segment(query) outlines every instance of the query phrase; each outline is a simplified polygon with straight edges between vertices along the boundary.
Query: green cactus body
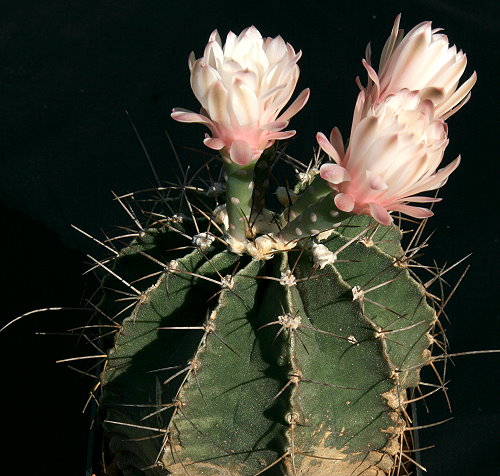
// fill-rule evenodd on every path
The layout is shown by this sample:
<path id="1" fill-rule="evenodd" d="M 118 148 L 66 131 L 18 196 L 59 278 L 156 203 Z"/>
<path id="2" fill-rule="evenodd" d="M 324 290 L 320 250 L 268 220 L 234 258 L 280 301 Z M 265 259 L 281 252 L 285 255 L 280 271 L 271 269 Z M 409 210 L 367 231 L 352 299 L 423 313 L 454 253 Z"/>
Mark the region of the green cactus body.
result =
<path id="1" fill-rule="evenodd" d="M 318 263 L 312 237 L 289 252 L 276 253 L 271 260 L 257 260 L 231 253 L 215 241 L 208 247 L 191 247 L 182 255 L 189 233 L 178 224 L 146 231 L 119 254 L 112 274 L 104 280 L 105 294 L 99 309 L 119 326 L 102 377 L 101 407 L 105 412 L 105 425 L 118 466 L 124 474 L 181 475 L 377 475 L 392 474 L 405 426 L 405 392 L 419 383 L 419 369 L 429 361 L 430 332 L 436 313 L 426 304 L 425 292 L 403 266 L 399 231 L 394 227 L 371 227 L 368 217 L 354 217 L 341 223 L 322 244 L 330 262 Z"/>

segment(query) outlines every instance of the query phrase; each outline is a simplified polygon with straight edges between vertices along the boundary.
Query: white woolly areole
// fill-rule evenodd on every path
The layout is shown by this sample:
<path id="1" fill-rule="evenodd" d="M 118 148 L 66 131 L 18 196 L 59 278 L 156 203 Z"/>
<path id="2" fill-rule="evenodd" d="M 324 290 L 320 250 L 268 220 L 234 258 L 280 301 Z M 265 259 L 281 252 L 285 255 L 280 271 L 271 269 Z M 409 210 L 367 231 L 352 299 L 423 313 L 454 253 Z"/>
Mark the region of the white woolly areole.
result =
<path id="1" fill-rule="evenodd" d="M 203 232 L 193 236 L 192 241 L 194 245 L 202 250 L 209 248 L 214 241 L 215 240 L 215 236 L 210 233 L 206 232 Z"/>
<path id="2" fill-rule="evenodd" d="M 312 167 L 312 168 L 305 172 L 298 172 L 297 177 L 302 186 L 306 186 L 310 184 L 311 184 L 314 179 L 319 173 L 319 169 L 315 167 Z"/>
<path id="3" fill-rule="evenodd" d="M 171 260 L 166 266 L 165 268 L 166 272 L 170 272 L 168 273 L 174 272 L 178 269 L 179 265 L 179 263 L 175 260 Z"/>
<path id="4" fill-rule="evenodd" d="M 289 270 L 281 272 L 280 281 L 279 279 L 280 284 L 286 287 L 291 287 L 295 285 L 296 285 L 296 279 L 291 270 Z"/>
<path id="5" fill-rule="evenodd" d="M 247 247 L 247 251 L 252 257 L 257 260 L 267 260 L 271 259 L 275 250 L 275 243 L 268 235 L 263 235 L 258 237 L 253 241 L 248 243 Z"/>
<path id="6" fill-rule="evenodd" d="M 301 323 L 301 317 L 297 315 L 295 316 L 289 313 L 286 313 L 286 314 L 278 316 L 278 321 L 283 327 L 288 329 L 291 330 L 295 330 L 299 328 Z"/>
<path id="7" fill-rule="evenodd" d="M 228 215 L 225 204 L 224 204 L 217 206 L 213 212 L 213 217 L 216 223 L 218 224 L 222 224 L 223 226 L 226 231 L 229 227 L 229 220 Z"/>
<path id="8" fill-rule="evenodd" d="M 230 235 L 225 235 L 225 239 L 228 245 L 228 248 L 234 253 L 240 255 L 242 255 L 246 250 L 248 242 L 247 240 L 240 240 L 236 239 Z"/>
<path id="9" fill-rule="evenodd" d="M 364 292 L 361 287 L 356 285 L 352 289 L 353 301 L 360 300 L 358 301 L 362 301 L 364 297 Z"/>
<path id="10" fill-rule="evenodd" d="M 231 275 L 227 275 L 221 279 L 221 287 L 225 289 L 232 289 L 234 286 L 234 277 Z"/>
<path id="11" fill-rule="evenodd" d="M 353 345 L 359 345 L 359 343 L 355 336 L 354 335 L 350 335 L 348 338 L 348 341 Z"/>
<path id="12" fill-rule="evenodd" d="M 328 229 L 328 230 L 321 232 L 318 235 L 317 233 L 316 239 L 319 241 L 323 241 L 329 238 L 332 234 L 334 230 L 332 229 Z M 340 224 L 339 222 L 339 224 L 335 224 L 333 225 L 334 227 Z"/>
<path id="13" fill-rule="evenodd" d="M 297 241 L 286 242 L 278 237 L 274 237 L 271 235 L 263 235 L 258 237 L 253 241 L 248 243 L 246 251 L 253 258 L 259 260 L 266 260 L 271 259 L 275 251 L 287 251 L 296 247 Z"/>
<path id="14" fill-rule="evenodd" d="M 319 266 L 322 270 L 325 266 L 334 264 L 337 259 L 337 255 L 329 250 L 324 244 L 318 244 L 314 243 L 312 247 L 313 261 L 315 266 Z"/>
<path id="15" fill-rule="evenodd" d="M 187 217 L 183 214 L 182 213 L 178 214 L 175 214 L 170 217 L 167 217 L 167 221 L 170 223 L 177 223 L 182 224 Z"/>

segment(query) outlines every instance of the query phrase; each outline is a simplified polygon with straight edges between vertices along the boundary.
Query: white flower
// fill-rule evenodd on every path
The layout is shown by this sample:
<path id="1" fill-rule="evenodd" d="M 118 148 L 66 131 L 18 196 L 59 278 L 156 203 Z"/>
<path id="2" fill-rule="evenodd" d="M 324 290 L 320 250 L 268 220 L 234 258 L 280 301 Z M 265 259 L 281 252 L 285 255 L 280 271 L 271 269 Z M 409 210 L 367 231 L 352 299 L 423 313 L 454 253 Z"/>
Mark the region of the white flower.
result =
<path id="1" fill-rule="evenodd" d="M 367 95 L 371 96 L 373 102 L 379 102 L 403 89 L 418 91 L 422 99 L 431 99 L 435 107 L 435 117 L 446 119 L 452 115 L 466 103 L 470 96 L 470 92 L 477 79 L 475 71 L 459 88 L 458 86 L 467 64 L 466 55 L 454 45 L 450 47 L 447 36 L 440 32 L 439 28 L 433 29 L 430 21 L 420 23 L 404 36 L 404 31 L 399 29 L 400 15 L 397 15 L 391 34 L 386 42 L 381 55 L 378 73 L 370 64 L 370 50 L 367 51 L 367 60 L 363 62 L 369 77 L 369 83 L 366 89 Z"/>
<path id="2" fill-rule="evenodd" d="M 285 112 L 279 115 L 293 94 L 299 75 L 298 61 L 301 55 L 280 37 L 263 39 L 258 30 L 252 26 L 244 30 L 238 37 L 230 31 L 223 46 L 217 30 L 213 32 L 205 49 L 203 57 L 196 59 L 192 52 L 189 61 L 192 89 L 202 108 L 200 114 L 177 108 L 173 110 L 172 117 L 181 122 L 198 122 L 206 125 L 212 133 L 211 138 L 207 133 L 204 143 L 210 148 L 221 151 L 224 158 L 241 165 L 245 165 L 258 159 L 264 150 L 269 147 L 277 140 L 292 137 L 296 131 L 283 131 L 288 125 L 289 119 L 299 111 L 306 103 L 309 95 L 309 89 L 304 90 Z"/>
<path id="3" fill-rule="evenodd" d="M 403 90 L 388 97 L 379 104 L 371 105 L 364 116 L 353 125 L 348 150 L 344 153 L 342 141 L 336 128 L 331 132 L 330 141 L 321 133 L 317 134 L 318 145 L 334 160 L 321 166 L 320 175 L 335 191 L 334 200 L 338 209 L 347 212 L 370 215 L 381 224 L 389 225 L 392 221 L 389 211 L 398 211 L 414 217 L 421 218 L 432 216 L 432 212 L 426 208 L 407 205 L 406 202 L 415 202 L 426 203 L 439 200 L 431 197 L 415 196 L 422 192 L 436 189 L 442 186 L 459 164 L 459 157 L 441 170 L 436 171 L 440 164 L 447 144 L 447 126 L 443 120 L 435 117 L 435 108 L 431 100 L 421 98 L 417 91 Z"/>

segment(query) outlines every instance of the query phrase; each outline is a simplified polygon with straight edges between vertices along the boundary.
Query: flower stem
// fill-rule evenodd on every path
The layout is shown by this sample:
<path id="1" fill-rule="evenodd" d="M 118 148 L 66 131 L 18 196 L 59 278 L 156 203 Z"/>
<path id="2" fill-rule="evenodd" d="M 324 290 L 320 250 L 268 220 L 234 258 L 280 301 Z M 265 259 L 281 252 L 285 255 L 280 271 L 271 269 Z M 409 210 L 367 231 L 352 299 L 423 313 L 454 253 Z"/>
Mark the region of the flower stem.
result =
<path id="1" fill-rule="evenodd" d="M 305 209 L 324 197 L 331 194 L 332 190 L 326 181 L 318 177 L 312 181 L 312 182 L 299 196 L 295 203 L 289 208 L 283 212 L 283 217 L 289 222 L 293 220 L 303 213 Z"/>
<path id="2" fill-rule="evenodd" d="M 226 177 L 226 195 L 227 199 L 226 206 L 229 224 L 228 233 L 233 240 L 242 243 L 246 241 L 246 232 L 250 218 L 252 206 L 252 194 L 254 186 L 253 175 L 255 164 L 254 162 L 244 166 L 233 163 L 234 162 L 224 164 Z"/>
<path id="3" fill-rule="evenodd" d="M 331 192 L 327 195 L 325 195 L 313 202 L 309 201 L 308 205 L 301 207 L 301 212 L 284 227 L 278 235 L 281 240 L 287 243 L 331 229 L 337 224 L 351 216 L 351 214 L 338 210 L 335 206 Z M 292 208 L 293 209 L 298 202 L 298 200 Z"/>

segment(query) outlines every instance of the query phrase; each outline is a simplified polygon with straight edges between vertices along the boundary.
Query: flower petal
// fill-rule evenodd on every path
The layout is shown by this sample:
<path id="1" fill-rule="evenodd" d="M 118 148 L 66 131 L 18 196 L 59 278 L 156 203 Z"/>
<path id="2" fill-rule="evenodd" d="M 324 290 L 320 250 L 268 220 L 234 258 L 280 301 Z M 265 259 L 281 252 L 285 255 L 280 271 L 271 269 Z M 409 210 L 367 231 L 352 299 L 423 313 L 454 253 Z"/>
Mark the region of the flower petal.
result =
<path id="1" fill-rule="evenodd" d="M 397 204 L 392 206 L 391 205 L 391 210 L 400 212 L 412 217 L 417 218 L 423 219 L 424 218 L 429 218 L 435 214 L 430 210 L 425 208 L 412 206 L 403 204 Z"/>
<path id="2" fill-rule="evenodd" d="M 399 26 L 401 18 L 401 14 L 398 14 L 395 19 L 391 33 L 388 39 L 385 44 L 381 55 L 379 67 L 379 73 L 383 74 L 387 66 L 388 60 L 391 56 L 395 46 L 401 41 L 402 37 L 402 30 L 399 29 Z"/>
<path id="3" fill-rule="evenodd" d="M 231 99 L 231 105 L 237 121 L 240 126 L 251 125 L 257 123 L 260 111 L 259 102 L 255 94 L 254 90 L 242 81 L 237 78 L 234 78 L 232 88 L 230 89 Z"/>
<path id="4" fill-rule="evenodd" d="M 337 152 L 340 158 L 343 159 L 345 154 L 345 152 L 343 140 L 341 133 L 338 127 L 334 127 L 331 132 L 330 135 L 329 140 L 332 145 Z"/>
<path id="5" fill-rule="evenodd" d="M 215 69 L 203 63 L 202 60 L 197 60 L 193 65 L 191 77 L 191 87 L 196 97 L 203 107 L 206 107 L 206 98 L 209 90 L 214 83 L 220 79 L 218 74 Z"/>
<path id="6" fill-rule="evenodd" d="M 261 126 L 262 128 L 263 129 L 271 131 L 280 131 L 287 127 L 289 123 L 288 121 L 284 121 L 278 120 Z"/>
<path id="7" fill-rule="evenodd" d="M 211 39 L 205 48 L 204 55 L 203 54 L 205 64 L 206 64 L 215 69 L 218 69 L 222 64 L 224 60 L 223 52 L 221 46 L 221 42 L 220 37 L 216 29 L 211 38 Z"/>
<path id="8" fill-rule="evenodd" d="M 318 143 L 321 148 L 326 153 L 338 164 L 342 162 L 341 158 L 337 151 L 333 146 L 328 140 L 324 134 L 320 132 L 316 133 L 316 138 Z"/>
<path id="9" fill-rule="evenodd" d="M 373 85 L 374 91 L 373 90 L 374 97 L 378 99 L 379 95 L 380 88 L 380 84 L 378 76 L 376 72 L 372 66 L 365 60 L 362 60 L 362 63 L 366 70 L 368 74 L 368 77 L 373 81 Z"/>
<path id="10" fill-rule="evenodd" d="M 377 191 L 381 191 L 389 189 L 388 188 L 388 186 L 384 181 L 381 176 L 369 170 L 366 171 L 368 183 L 371 190 Z"/>
<path id="11" fill-rule="evenodd" d="M 437 198 L 421 196 L 409 196 L 404 198 L 404 200 L 409 202 L 422 203 L 430 203 L 439 202 L 443 199 L 441 198 Z"/>
<path id="12" fill-rule="evenodd" d="M 190 71 L 194 70 L 193 69 L 194 64 L 196 60 L 195 54 L 192 50 L 188 58 L 188 66 Z"/>
<path id="13" fill-rule="evenodd" d="M 351 180 L 349 172 L 343 167 L 337 164 L 329 163 L 324 163 L 320 168 L 320 174 L 321 178 L 333 184 L 339 184 Z"/>
<path id="14" fill-rule="evenodd" d="M 279 131 L 272 132 L 264 137 L 268 140 L 282 140 L 290 138 L 294 136 L 295 136 L 296 132 L 295 130 L 288 130 L 290 131 L 285 131 L 277 132 Z"/>
<path id="15" fill-rule="evenodd" d="M 247 142 L 241 140 L 233 141 L 229 150 L 230 157 L 232 161 L 240 165 L 246 165 L 250 163 L 253 159 L 254 153 L 251 147 Z"/>
<path id="16" fill-rule="evenodd" d="M 170 116 L 175 120 L 179 122 L 188 123 L 193 123 L 212 124 L 212 121 L 207 117 L 201 114 L 195 113 L 191 111 L 178 108 L 174 108 Z"/>
<path id="17" fill-rule="evenodd" d="M 380 205 L 376 203 L 372 202 L 373 203 L 369 203 L 370 215 L 379 223 L 386 226 L 390 225 L 394 221 L 390 215 L 387 210 Z"/>
<path id="18" fill-rule="evenodd" d="M 445 119 L 446 119 L 456 112 L 468 101 L 468 97 L 470 97 L 470 91 L 477 81 L 477 75 L 475 70 L 469 79 L 462 84 L 458 90 L 451 96 L 447 100 L 440 104 L 437 109 L 436 113 L 440 115 Z"/>
<path id="19" fill-rule="evenodd" d="M 413 187 L 407 191 L 407 195 L 412 195 L 420 193 L 425 191 L 434 190 L 440 187 L 445 184 L 447 179 L 452 172 L 459 166 L 461 158 L 459 155 L 456 159 L 445 167 L 437 171 L 437 172 L 421 183 L 416 183 L 414 187 Z"/>
<path id="20" fill-rule="evenodd" d="M 345 212 L 350 212 L 354 209 L 355 203 L 353 199 L 350 195 L 343 193 L 339 193 L 334 196 L 334 202 L 338 209 Z"/>
<path id="21" fill-rule="evenodd" d="M 212 86 L 208 92 L 207 105 L 207 110 L 213 122 L 226 123 L 229 121 L 228 108 L 228 94 L 226 88 L 223 86 L 222 81 L 216 81 Z"/>
<path id="22" fill-rule="evenodd" d="M 304 107 L 308 100 L 310 95 L 310 89 L 306 87 L 299 95 L 289 107 L 285 111 L 279 118 L 280 121 L 288 120 L 300 111 Z"/>
<path id="23" fill-rule="evenodd" d="M 224 148 L 225 144 L 223 140 L 219 138 L 213 138 L 209 136 L 207 133 L 203 142 L 206 146 L 214 150 L 220 150 Z"/>

